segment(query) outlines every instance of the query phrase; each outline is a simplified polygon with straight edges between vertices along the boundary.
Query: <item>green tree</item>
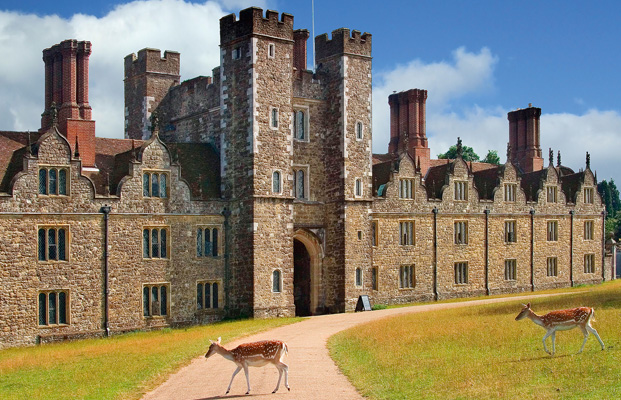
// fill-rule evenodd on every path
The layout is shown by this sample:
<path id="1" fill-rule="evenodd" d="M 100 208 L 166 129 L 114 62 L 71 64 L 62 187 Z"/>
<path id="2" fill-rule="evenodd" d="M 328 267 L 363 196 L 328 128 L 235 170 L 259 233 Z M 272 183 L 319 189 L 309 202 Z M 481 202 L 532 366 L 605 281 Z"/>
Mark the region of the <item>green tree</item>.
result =
<path id="1" fill-rule="evenodd" d="M 602 200 L 605 206 L 607 216 L 606 214 L 605 228 L 607 237 L 610 235 L 615 237 L 618 241 L 621 236 L 621 203 L 619 191 L 613 179 L 609 181 L 604 180 L 597 184 L 598 191 L 602 197 Z"/>
<path id="2" fill-rule="evenodd" d="M 498 152 L 495 150 L 488 150 L 488 152 L 484 159 L 483 158 L 482 162 L 492 164 L 499 165 L 500 163 L 500 157 L 498 156 Z"/>
<path id="3" fill-rule="evenodd" d="M 462 149 L 462 157 L 464 161 L 479 161 L 480 159 L 478 155 L 474 151 L 471 147 L 463 146 Z M 457 158 L 457 145 L 452 145 L 446 153 L 438 154 L 438 159 L 453 159 Z"/>

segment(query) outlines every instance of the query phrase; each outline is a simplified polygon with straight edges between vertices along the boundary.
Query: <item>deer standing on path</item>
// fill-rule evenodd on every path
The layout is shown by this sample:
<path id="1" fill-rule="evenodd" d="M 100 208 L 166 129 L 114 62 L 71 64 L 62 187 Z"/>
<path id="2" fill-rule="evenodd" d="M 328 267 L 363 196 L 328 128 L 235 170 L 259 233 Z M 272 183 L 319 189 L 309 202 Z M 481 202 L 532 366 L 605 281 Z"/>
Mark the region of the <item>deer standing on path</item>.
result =
<path id="1" fill-rule="evenodd" d="M 516 321 L 521 319 L 528 318 L 536 324 L 544 328 L 547 332 L 543 338 L 544 351 L 553 356 L 555 352 L 555 331 L 570 330 L 577 327 L 581 329 L 584 336 L 584 340 L 578 353 L 582 352 L 590 332 L 593 333 L 601 345 L 603 351 L 605 346 L 598 333 L 591 325 L 591 320 L 594 320 L 594 310 L 589 307 L 582 307 L 563 310 L 553 311 L 542 316 L 535 314 L 530 307 L 530 303 L 527 303 L 515 319 Z M 550 335 L 552 338 L 552 353 L 546 348 L 546 340 Z"/>
<path id="2" fill-rule="evenodd" d="M 232 350 L 228 350 L 220 345 L 221 338 L 214 342 L 210 340 L 211 344 L 205 356 L 207 358 L 216 353 L 220 354 L 226 359 L 233 361 L 238 367 L 233 373 L 230 383 L 225 394 L 229 394 L 233 380 L 243 367 L 247 382 L 247 390 L 246 394 L 250 394 L 250 389 L 248 366 L 260 367 L 270 363 L 276 366 L 279 372 L 279 377 L 277 385 L 272 393 L 276 393 L 279 388 L 282 376 L 284 371 L 285 377 L 285 387 L 290 391 L 288 383 L 288 365 L 282 362 L 282 358 L 289 352 L 286 343 L 276 340 L 269 340 L 250 343 L 242 344 Z"/>

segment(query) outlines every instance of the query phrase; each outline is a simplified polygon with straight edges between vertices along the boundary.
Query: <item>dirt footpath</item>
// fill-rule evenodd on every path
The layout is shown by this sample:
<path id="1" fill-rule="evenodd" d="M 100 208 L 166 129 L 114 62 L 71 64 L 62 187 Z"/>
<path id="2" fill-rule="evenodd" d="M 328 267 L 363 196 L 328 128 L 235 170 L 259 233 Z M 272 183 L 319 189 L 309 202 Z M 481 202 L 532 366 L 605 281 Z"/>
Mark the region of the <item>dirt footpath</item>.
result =
<path id="1" fill-rule="evenodd" d="M 200 400 L 225 398 L 272 397 L 294 400 L 346 400 L 363 398 L 339 370 L 329 356 L 326 346 L 327 339 L 340 331 L 374 320 L 409 313 L 428 311 L 551 296 L 549 295 L 529 295 L 517 297 L 497 299 L 487 299 L 455 303 L 433 304 L 367 312 L 315 316 L 298 323 L 278 328 L 226 344 L 226 348 L 230 349 L 242 343 L 268 339 L 276 339 L 288 342 L 289 356 L 283 361 L 289 365 L 289 377 L 290 393 L 284 386 L 284 375 L 279 391 L 275 394 L 271 394 L 278 380 L 278 371 L 272 364 L 259 368 L 249 368 L 251 391 L 250 396 L 246 396 L 246 382 L 243 370 L 236 376 L 229 394 L 224 395 L 236 365 L 217 354 L 206 360 L 202 355 L 173 375 L 163 384 L 143 397 L 144 400 Z"/>

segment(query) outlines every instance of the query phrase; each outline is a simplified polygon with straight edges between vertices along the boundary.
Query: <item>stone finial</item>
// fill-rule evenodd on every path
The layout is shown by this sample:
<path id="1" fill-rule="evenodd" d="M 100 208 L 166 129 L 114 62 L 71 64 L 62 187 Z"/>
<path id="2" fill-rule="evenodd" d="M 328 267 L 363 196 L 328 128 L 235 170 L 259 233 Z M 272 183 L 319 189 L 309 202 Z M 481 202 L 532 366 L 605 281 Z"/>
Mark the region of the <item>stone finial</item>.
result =
<path id="1" fill-rule="evenodd" d="M 549 149 L 549 164 L 552 165 L 553 165 L 553 160 L 554 156 L 553 151 L 550 147 Z"/>
<path id="2" fill-rule="evenodd" d="M 586 152 L 586 168 L 589 169 L 590 169 L 590 156 L 589 152 Z"/>
<path id="3" fill-rule="evenodd" d="M 134 162 L 136 161 L 136 155 L 135 142 L 133 138 L 131 141 L 132 146 L 131 151 L 131 161 Z"/>
<path id="4" fill-rule="evenodd" d="M 152 135 L 159 135 L 160 123 L 160 117 L 159 112 L 160 111 L 156 110 L 151 113 L 150 121 L 151 119 L 151 129 Z"/>
<path id="5" fill-rule="evenodd" d="M 421 170 L 421 165 L 420 156 L 418 157 L 417 158 L 416 172 L 420 172 Z"/>
<path id="6" fill-rule="evenodd" d="M 30 156 L 34 155 L 32 153 L 32 147 L 31 134 L 29 130 L 28 129 L 27 138 L 27 147 L 28 155 Z"/>
<path id="7" fill-rule="evenodd" d="M 52 102 L 50 106 L 50 110 L 49 111 L 51 115 L 52 119 L 52 125 L 53 127 L 57 127 L 58 117 L 58 112 L 56 102 Z"/>
<path id="8" fill-rule="evenodd" d="M 557 155 L 557 167 L 560 167 L 561 165 L 561 154 L 560 150 L 558 150 Z"/>
<path id="9" fill-rule="evenodd" d="M 79 143 L 78 138 L 76 135 L 75 147 L 74 154 L 74 158 L 78 159 L 80 158 L 79 147 Z"/>
<path id="10" fill-rule="evenodd" d="M 457 157 L 462 158 L 463 156 L 463 152 L 462 141 L 459 136 L 458 138 L 456 148 L 456 153 Z"/>
<path id="11" fill-rule="evenodd" d="M 507 158 L 507 162 L 511 161 L 510 160 L 511 152 L 511 146 L 509 141 L 507 144 L 507 154 L 506 152 Z"/>

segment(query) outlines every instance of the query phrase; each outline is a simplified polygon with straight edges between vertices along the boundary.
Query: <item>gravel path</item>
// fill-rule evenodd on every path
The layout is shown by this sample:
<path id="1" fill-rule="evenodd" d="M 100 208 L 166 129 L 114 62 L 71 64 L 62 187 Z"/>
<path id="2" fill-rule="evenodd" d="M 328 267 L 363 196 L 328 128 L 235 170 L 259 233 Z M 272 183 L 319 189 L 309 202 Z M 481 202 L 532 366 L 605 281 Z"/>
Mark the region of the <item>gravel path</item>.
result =
<path id="1" fill-rule="evenodd" d="M 363 398 L 340 371 L 330 357 L 326 345 L 327 339 L 340 331 L 377 319 L 410 313 L 471 306 L 491 303 L 513 301 L 551 296 L 547 295 L 529 295 L 517 297 L 422 305 L 368 312 L 324 315 L 311 317 L 298 323 L 281 327 L 225 344 L 226 348 L 231 349 L 242 343 L 268 339 L 276 339 L 288 342 L 289 356 L 284 360 L 289 366 L 289 383 L 291 391 L 287 392 L 283 381 L 277 394 L 271 394 L 278 380 L 278 373 L 276 368 L 270 365 L 260 368 L 249 368 L 251 391 L 250 396 L 245 396 L 246 382 L 243 370 L 236 376 L 229 394 L 224 395 L 232 374 L 236 367 L 233 363 L 218 355 L 206 359 L 202 356 L 197 358 L 173 375 L 163 384 L 143 397 L 144 400 L 197 400 L 250 397 L 273 397 L 300 400 L 346 400 Z M 516 307 L 516 315 L 520 310 Z"/>

